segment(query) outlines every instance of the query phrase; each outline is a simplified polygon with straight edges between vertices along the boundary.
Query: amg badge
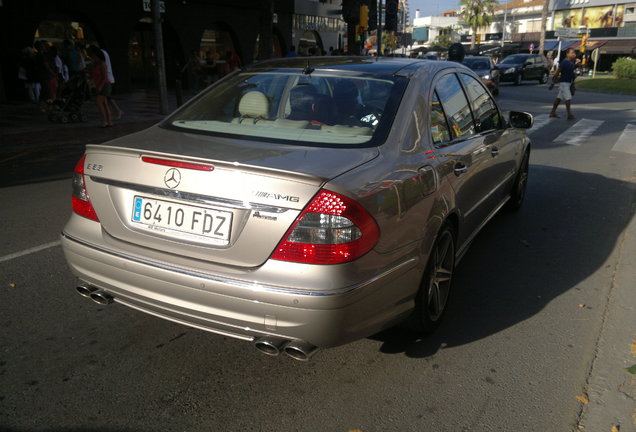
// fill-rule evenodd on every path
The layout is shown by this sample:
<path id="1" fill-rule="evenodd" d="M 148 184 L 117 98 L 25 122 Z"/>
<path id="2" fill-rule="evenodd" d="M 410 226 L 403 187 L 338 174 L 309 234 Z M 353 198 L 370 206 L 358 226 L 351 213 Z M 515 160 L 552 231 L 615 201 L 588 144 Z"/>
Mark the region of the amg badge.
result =
<path id="1" fill-rule="evenodd" d="M 266 192 L 262 191 L 253 191 L 253 195 L 260 198 L 272 199 L 279 200 L 283 200 L 291 202 L 299 202 L 299 197 L 295 196 L 286 195 Z"/>

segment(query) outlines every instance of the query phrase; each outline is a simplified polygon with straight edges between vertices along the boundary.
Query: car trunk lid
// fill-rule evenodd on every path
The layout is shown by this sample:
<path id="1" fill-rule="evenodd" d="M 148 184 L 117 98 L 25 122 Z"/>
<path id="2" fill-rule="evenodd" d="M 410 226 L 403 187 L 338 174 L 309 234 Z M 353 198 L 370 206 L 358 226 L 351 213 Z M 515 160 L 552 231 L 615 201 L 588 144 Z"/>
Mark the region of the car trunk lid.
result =
<path id="1" fill-rule="evenodd" d="M 178 133 L 154 127 L 147 131 L 112 141 L 106 145 L 88 146 L 85 164 L 86 188 L 107 237 L 116 238 L 121 248 L 130 245 L 131 252 L 141 247 L 210 262 L 243 267 L 256 267 L 266 260 L 299 214 L 326 181 L 376 157 L 377 148 L 357 149 L 317 148 L 223 139 L 202 135 Z"/>

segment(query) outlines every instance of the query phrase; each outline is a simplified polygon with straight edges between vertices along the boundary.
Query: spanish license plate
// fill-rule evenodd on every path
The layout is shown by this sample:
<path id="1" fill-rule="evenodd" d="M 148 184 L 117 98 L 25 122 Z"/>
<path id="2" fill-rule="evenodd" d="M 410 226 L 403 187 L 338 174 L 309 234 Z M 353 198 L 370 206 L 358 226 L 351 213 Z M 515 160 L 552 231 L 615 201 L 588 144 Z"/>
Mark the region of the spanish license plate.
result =
<path id="1" fill-rule="evenodd" d="M 199 206 L 178 203 L 139 196 L 134 196 L 132 222 L 142 224 L 144 228 L 161 232 L 193 237 L 217 244 L 229 244 L 230 232 L 232 220 L 232 213 Z"/>

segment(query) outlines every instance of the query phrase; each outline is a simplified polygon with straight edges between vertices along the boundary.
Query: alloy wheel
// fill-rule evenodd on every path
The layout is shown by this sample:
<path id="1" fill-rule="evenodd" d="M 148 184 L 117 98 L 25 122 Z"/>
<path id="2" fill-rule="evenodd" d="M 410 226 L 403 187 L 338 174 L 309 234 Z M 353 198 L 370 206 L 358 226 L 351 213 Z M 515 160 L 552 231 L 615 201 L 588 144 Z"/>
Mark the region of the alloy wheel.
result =
<path id="1" fill-rule="evenodd" d="M 438 321 L 443 314 L 449 297 L 453 270 L 454 266 L 454 243 L 452 235 L 448 230 L 443 231 L 432 252 L 431 267 L 432 265 L 428 289 L 428 295 L 427 306 L 429 317 L 432 322 Z"/>

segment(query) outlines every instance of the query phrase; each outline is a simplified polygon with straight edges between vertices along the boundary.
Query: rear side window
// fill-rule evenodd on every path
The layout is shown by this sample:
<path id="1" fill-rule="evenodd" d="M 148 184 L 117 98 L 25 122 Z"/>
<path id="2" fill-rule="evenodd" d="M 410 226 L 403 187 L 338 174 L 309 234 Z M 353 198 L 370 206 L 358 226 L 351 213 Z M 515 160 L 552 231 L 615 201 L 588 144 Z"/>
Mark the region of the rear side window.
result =
<path id="1" fill-rule="evenodd" d="M 438 97 L 437 93 L 434 93 L 431 103 L 431 134 L 434 144 L 438 145 L 451 139 L 451 135 L 445 114 Z"/>
<path id="2" fill-rule="evenodd" d="M 466 74 L 460 74 L 461 78 L 467 91 L 477 126 L 477 132 L 483 132 L 501 127 L 501 119 L 499 111 L 495 103 L 482 84 L 473 77 Z"/>
<path id="3" fill-rule="evenodd" d="M 449 74 L 442 77 L 436 85 L 436 92 L 448 121 L 453 139 L 468 137 L 475 134 L 475 128 L 469 104 L 463 91 L 460 82 L 455 74 Z"/>

